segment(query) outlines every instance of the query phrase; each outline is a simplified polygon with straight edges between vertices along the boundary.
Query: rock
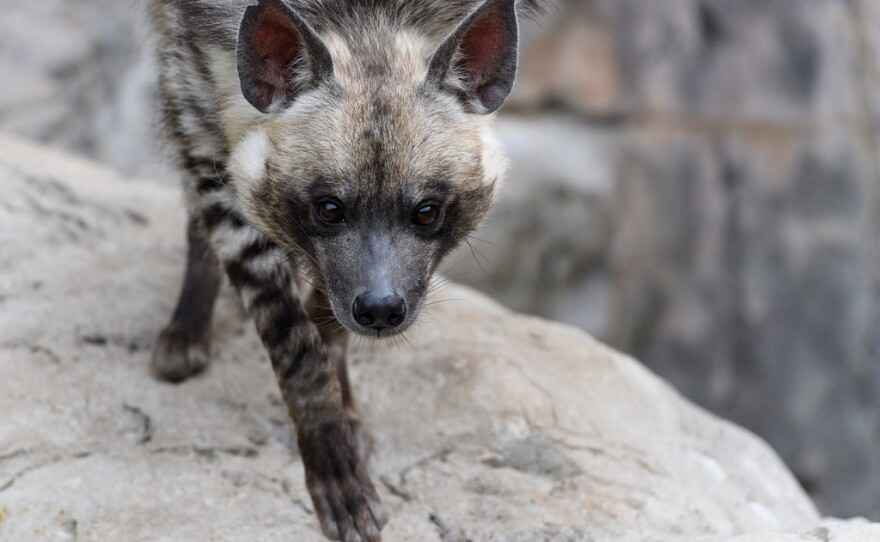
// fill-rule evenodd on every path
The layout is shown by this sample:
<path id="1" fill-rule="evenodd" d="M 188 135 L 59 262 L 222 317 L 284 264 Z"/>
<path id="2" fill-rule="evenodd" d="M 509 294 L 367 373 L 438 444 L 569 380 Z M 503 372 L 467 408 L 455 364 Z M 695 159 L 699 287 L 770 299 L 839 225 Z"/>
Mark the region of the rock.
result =
<path id="1" fill-rule="evenodd" d="M 851 141 L 828 134 L 819 136 L 773 135 L 776 154 L 769 153 L 759 140 L 735 134 L 711 144 L 689 133 L 669 138 L 667 145 L 658 146 L 654 134 L 643 134 L 625 153 L 620 210 L 639 219 L 627 222 L 618 230 L 617 259 L 612 267 L 618 293 L 607 338 L 627 351 L 639 352 L 648 365 L 674 382 L 685 394 L 765 436 L 825 508 L 877 515 L 880 498 L 880 457 L 875 452 L 880 436 L 876 406 L 880 400 L 877 359 L 878 299 L 872 287 L 869 245 L 863 225 L 870 212 L 868 176 Z"/>
<path id="2" fill-rule="evenodd" d="M 110 171 L 0 135 L 0 178 L 3 182 L 0 308 L 0 411 L 7 413 L 0 425 L 0 536 L 4 541 L 59 540 L 320 540 L 287 416 L 259 341 L 231 294 L 222 298 L 214 328 L 215 360 L 207 374 L 177 387 L 152 380 L 147 371 L 150 344 L 172 308 L 183 261 L 183 216 L 179 193 L 161 185 L 126 181 Z M 695 407 L 635 361 L 613 351 L 573 328 L 516 315 L 470 290 L 456 286 L 450 289 L 460 301 L 433 305 L 422 328 L 400 347 L 362 346 L 351 359 L 355 389 L 378 446 L 370 468 L 393 518 L 383 540 L 485 541 L 582 540 L 809 540 L 810 533 L 827 533 L 845 541 L 880 537 L 880 527 L 863 524 L 820 524 L 815 508 L 770 448 L 750 434 Z M 805 535 L 753 535 L 747 533 L 799 530 Z"/>
<path id="3" fill-rule="evenodd" d="M 495 246 L 474 242 L 491 277 L 468 268 L 463 280 L 518 310 L 576 324 L 645 363 L 700 404 L 757 432 L 773 445 L 826 514 L 880 516 L 880 294 L 880 255 L 875 238 L 880 225 L 880 81 L 876 70 L 880 46 L 880 4 L 866 0 L 732 2 L 727 0 L 562 0 L 558 11 L 525 43 L 524 66 L 512 111 L 529 113 L 502 123 L 502 129 L 531 141 L 510 146 L 514 167 L 495 221 L 477 235 Z M 579 89 L 617 89 L 600 99 L 562 90 L 566 81 L 580 81 Z M 589 185 L 597 177 L 604 188 L 582 198 L 573 187 Z M 579 68 L 564 69 L 559 65 L 572 50 L 580 53 Z"/>
<path id="4" fill-rule="evenodd" d="M 567 109 L 592 118 L 605 119 L 618 117 L 626 113 L 627 107 L 622 67 L 617 58 L 617 39 L 608 18 L 611 14 L 608 4 L 591 0 L 553 2 L 550 16 L 542 18 L 539 25 L 524 25 L 523 50 L 521 69 L 516 86 L 506 106 L 506 110 L 533 111 L 547 106 L 560 105 Z"/>
<path id="5" fill-rule="evenodd" d="M 868 524 L 862 521 L 853 521 L 849 522 L 824 522 L 820 526 L 794 534 L 774 533 L 767 533 L 747 535 L 723 539 L 724 542 L 814 542 L 818 541 L 865 542 L 872 542 L 877 539 L 878 534 L 876 524 Z M 708 538 L 703 542 L 721 542 L 721 539 Z"/>
<path id="6" fill-rule="evenodd" d="M 160 147 L 156 145 L 154 92 L 156 80 L 145 46 L 146 34 L 138 3 L 134 0 L 84 0 L 80 2 L 66 2 L 59 0 L 7 0 L 0 24 L 0 80 L 16 83 L 0 85 L 0 129 L 59 146 L 95 158 L 131 173 L 167 179 L 173 176 L 160 159 Z"/>
<path id="7" fill-rule="evenodd" d="M 621 61 L 634 75 L 629 81 L 639 109 L 620 144 L 617 200 L 612 206 L 619 217 L 610 267 L 614 281 L 608 328 L 600 335 L 615 346 L 633 354 L 701 404 L 761 434 L 778 451 L 826 513 L 880 517 L 880 385 L 880 351 L 877 340 L 880 327 L 880 299 L 876 287 L 880 272 L 874 232 L 880 222 L 876 144 L 879 126 L 861 123 L 880 111 L 871 100 L 874 62 L 868 30 L 877 24 L 871 2 L 722 2 L 676 2 L 677 9 L 638 10 L 632 0 L 615 4 L 631 16 L 618 18 L 617 34 L 631 44 L 621 48 Z"/>

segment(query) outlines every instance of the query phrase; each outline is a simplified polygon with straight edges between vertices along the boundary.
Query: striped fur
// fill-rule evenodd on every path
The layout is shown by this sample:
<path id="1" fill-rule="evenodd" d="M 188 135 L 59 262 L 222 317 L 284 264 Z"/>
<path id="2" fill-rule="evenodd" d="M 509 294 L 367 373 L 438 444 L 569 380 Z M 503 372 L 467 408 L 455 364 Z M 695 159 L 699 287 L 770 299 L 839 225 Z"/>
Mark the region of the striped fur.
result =
<path id="1" fill-rule="evenodd" d="M 190 259 L 178 310 L 154 350 L 153 368 L 160 377 L 178 381 L 203 368 L 207 359 L 207 331 L 221 270 L 240 293 L 267 350 L 297 434 L 310 493 L 325 534 L 333 540 L 378 542 L 386 517 L 358 450 L 366 440 L 349 390 L 344 360 L 337 352 L 346 339 L 341 326 L 363 333 L 351 316 L 351 302 L 360 287 L 379 276 L 392 278 L 409 306 L 403 330 L 417 318 L 431 275 L 442 260 L 486 216 L 504 174 L 505 161 L 495 138 L 492 119 L 457 96 L 466 90 L 459 71 L 449 70 L 449 81 L 430 80 L 437 61 L 434 52 L 482 4 L 482 0 L 292 0 L 287 4 L 315 32 L 333 60 L 332 80 L 317 87 L 306 87 L 288 103 L 273 104 L 270 115 L 261 113 L 243 96 L 236 55 L 240 24 L 249 0 L 148 0 L 149 15 L 155 29 L 164 133 L 183 177 L 190 217 Z M 324 193 L 347 199 L 361 229 L 330 230 L 314 222 L 314 200 Z M 388 226 L 427 197 L 443 200 L 443 225 L 432 234 L 412 233 L 411 225 Z M 305 300 L 297 283 L 301 271 L 315 284 L 314 298 Z M 523 0 L 518 7 L 520 14 L 537 13 L 539 0 Z M 513 13 L 513 0 L 488 0 L 499 12 Z M 291 69 L 308 69 L 306 62 Z"/>

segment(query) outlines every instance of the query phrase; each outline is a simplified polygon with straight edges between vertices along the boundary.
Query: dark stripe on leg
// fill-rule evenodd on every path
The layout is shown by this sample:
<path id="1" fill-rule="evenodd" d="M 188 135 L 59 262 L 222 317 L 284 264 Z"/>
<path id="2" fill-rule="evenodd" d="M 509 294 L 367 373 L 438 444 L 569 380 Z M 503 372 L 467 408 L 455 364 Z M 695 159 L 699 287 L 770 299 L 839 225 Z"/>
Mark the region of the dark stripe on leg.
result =
<path id="1" fill-rule="evenodd" d="M 197 192 L 200 194 L 206 194 L 220 190 L 224 188 L 224 181 L 219 177 L 206 177 L 200 179 L 197 185 Z"/>
<path id="2" fill-rule="evenodd" d="M 223 222 L 231 217 L 231 213 L 227 206 L 221 203 L 215 203 L 204 210 L 201 214 L 203 223 L 205 227 L 209 232 L 213 230 Z"/>
<path id="3" fill-rule="evenodd" d="M 283 369 L 281 376 L 282 381 L 286 382 L 297 376 L 304 366 L 304 359 L 310 352 L 320 356 L 319 350 L 315 348 L 315 345 L 310 344 L 302 338 L 296 342 L 296 347 L 290 353 L 290 357 L 287 361 L 287 365 Z"/>
<path id="4" fill-rule="evenodd" d="M 225 268 L 232 284 L 240 291 L 246 288 L 257 290 L 262 290 L 265 285 L 265 281 L 249 270 L 243 262 L 237 261 L 233 261 L 226 264 Z"/>
<path id="5" fill-rule="evenodd" d="M 247 261 L 262 255 L 275 248 L 275 245 L 269 239 L 262 235 L 254 241 L 244 248 L 240 255 L 240 259 Z"/>
<path id="6" fill-rule="evenodd" d="M 269 350 L 273 351 L 286 344 L 292 332 L 294 327 L 304 322 L 303 316 L 293 305 L 289 299 L 281 302 L 280 310 L 268 321 L 265 329 L 260 330 L 261 337 Z"/>
<path id="7" fill-rule="evenodd" d="M 227 222 L 235 228 L 240 228 L 245 225 L 242 219 L 231 209 L 225 203 L 214 203 L 201 213 L 202 218 L 205 228 L 209 231 L 213 230 L 222 223 Z"/>
<path id="8" fill-rule="evenodd" d="M 267 309 L 279 303 L 279 301 L 289 294 L 289 290 L 284 289 L 276 286 L 262 288 L 258 294 L 253 298 L 250 304 L 250 311 L 255 312 Z"/>

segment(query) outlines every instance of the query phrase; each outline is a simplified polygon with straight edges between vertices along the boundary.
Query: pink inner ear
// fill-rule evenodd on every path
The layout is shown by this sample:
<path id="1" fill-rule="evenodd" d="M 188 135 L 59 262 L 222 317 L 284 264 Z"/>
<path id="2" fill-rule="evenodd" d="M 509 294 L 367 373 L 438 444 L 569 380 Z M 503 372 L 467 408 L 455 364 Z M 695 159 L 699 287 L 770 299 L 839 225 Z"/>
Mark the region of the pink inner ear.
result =
<path id="1" fill-rule="evenodd" d="M 477 82 L 486 74 L 491 72 L 500 59 L 504 46 L 505 36 L 502 21 L 503 14 L 499 7 L 494 7 L 480 14 L 473 23 L 461 42 L 461 51 L 464 56 L 462 63 L 465 72 L 473 82 Z"/>
<path id="2" fill-rule="evenodd" d="M 290 68 L 291 64 L 302 52 L 301 38 L 297 28 L 285 15 L 276 9 L 270 9 L 260 17 L 253 39 L 253 46 L 262 59 L 267 75 L 271 74 L 273 79 L 277 79 L 276 84 L 285 85 L 292 75 Z"/>

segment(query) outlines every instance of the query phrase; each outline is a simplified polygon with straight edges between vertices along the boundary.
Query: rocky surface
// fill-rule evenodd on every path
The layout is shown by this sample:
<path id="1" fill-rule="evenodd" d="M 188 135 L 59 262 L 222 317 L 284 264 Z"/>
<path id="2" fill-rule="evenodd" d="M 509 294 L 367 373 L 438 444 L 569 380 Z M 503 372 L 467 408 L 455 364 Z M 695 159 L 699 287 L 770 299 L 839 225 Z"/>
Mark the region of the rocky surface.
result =
<path id="1" fill-rule="evenodd" d="M 880 227 L 880 23 L 880 4 L 872 0 L 663 0 L 561 0 L 540 25 L 527 25 L 522 74 L 502 121 L 502 133 L 514 162 L 497 214 L 464 250 L 450 260 L 449 274 L 518 310 L 575 324 L 636 357 L 701 404 L 758 432 L 776 448 L 827 514 L 880 516 L 880 258 L 875 233 Z M 10 0 L 0 16 L 0 79 L 15 84 L 0 84 L 0 127 L 89 155 L 132 173 L 172 180 L 153 150 L 151 65 L 138 48 L 144 36 L 134 0 Z"/>
<path id="2" fill-rule="evenodd" d="M 172 307 L 183 262 L 183 216 L 178 192 L 155 184 L 124 181 L 111 171 L 0 135 L 0 179 L 5 189 L 0 211 L 3 250 L 0 255 L 0 412 L 0 539 L 12 542 L 40 540 L 188 540 L 320 540 L 287 417 L 259 341 L 232 294 L 222 298 L 215 327 L 215 361 L 207 374 L 177 387 L 152 380 L 147 369 L 150 344 Z M 749 433 L 694 407 L 642 366 L 572 328 L 518 315 L 467 289 L 453 286 L 441 295 L 458 300 L 433 305 L 420 331 L 399 348 L 363 344 L 352 358 L 355 388 L 378 445 L 371 467 L 392 516 L 384 540 L 464 541 L 605 540 L 814 540 L 868 540 L 880 536 L 880 527 L 861 523 L 820 525 L 814 506 L 769 447 Z M 772 535 L 766 533 L 800 529 L 803 535 Z"/>

